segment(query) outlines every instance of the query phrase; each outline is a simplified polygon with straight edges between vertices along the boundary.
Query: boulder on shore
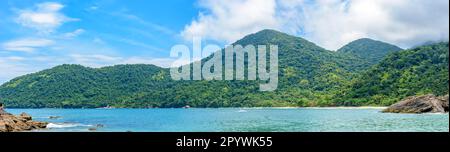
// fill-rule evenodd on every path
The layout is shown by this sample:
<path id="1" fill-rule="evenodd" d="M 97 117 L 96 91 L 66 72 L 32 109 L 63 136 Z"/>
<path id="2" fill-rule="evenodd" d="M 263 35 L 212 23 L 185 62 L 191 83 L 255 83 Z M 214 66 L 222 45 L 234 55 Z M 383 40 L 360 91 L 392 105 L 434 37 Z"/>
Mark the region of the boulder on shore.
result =
<path id="1" fill-rule="evenodd" d="M 33 121 L 31 116 L 25 113 L 23 113 L 17 116 L 11 114 L 4 111 L 5 110 L 0 110 L 0 132 L 10 132 L 29 131 L 35 129 L 41 129 L 46 128 L 46 127 L 48 123 L 47 122 L 43 122 Z"/>
<path id="2" fill-rule="evenodd" d="M 412 96 L 405 99 L 397 103 L 392 105 L 383 111 L 383 112 L 392 113 L 444 113 L 449 111 L 449 97 L 448 95 L 440 97 L 436 97 L 435 95 L 429 94 L 428 95 L 418 96 Z"/>

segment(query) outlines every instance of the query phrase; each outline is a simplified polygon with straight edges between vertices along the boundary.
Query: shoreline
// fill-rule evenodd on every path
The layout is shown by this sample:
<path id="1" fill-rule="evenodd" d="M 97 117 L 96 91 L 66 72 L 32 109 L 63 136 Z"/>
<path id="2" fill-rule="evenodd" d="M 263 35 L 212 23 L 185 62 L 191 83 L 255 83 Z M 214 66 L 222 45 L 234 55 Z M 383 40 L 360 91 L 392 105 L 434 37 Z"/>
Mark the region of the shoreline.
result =
<path id="1" fill-rule="evenodd" d="M 182 108 L 7 108 L 10 109 L 14 110 L 27 109 L 65 109 L 69 110 L 71 109 L 78 110 L 82 109 L 91 110 L 104 110 L 123 109 L 382 109 L 389 108 L 386 106 L 363 106 L 357 107 L 347 106 L 349 107 L 343 106 L 339 106 L 341 107 L 222 107 L 214 108 L 210 107 L 204 108 L 200 107 Z"/>

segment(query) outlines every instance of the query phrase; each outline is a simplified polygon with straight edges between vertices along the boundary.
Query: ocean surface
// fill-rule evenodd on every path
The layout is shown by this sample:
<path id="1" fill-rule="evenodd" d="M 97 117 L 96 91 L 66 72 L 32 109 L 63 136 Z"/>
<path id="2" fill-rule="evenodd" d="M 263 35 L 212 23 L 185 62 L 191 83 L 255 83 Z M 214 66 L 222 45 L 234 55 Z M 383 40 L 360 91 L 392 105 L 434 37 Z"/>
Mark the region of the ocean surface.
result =
<path id="1" fill-rule="evenodd" d="M 37 131 L 62 132 L 86 132 L 90 131 L 105 132 L 125 132 L 129 131 L 136 132 L 449 132 L 449 114 L 400 114 L 380 113 L 381 109 L 367 108 L 233 108 L 205 109 L 192 108 L 188 109 L 7 109 L 8 113 L 18 114 L 25 112 L 33 116 L 34 120 L 50 122 L 47 129 Z M 50 119 L 51 116 L 57 116 L 57 119 Z"/>

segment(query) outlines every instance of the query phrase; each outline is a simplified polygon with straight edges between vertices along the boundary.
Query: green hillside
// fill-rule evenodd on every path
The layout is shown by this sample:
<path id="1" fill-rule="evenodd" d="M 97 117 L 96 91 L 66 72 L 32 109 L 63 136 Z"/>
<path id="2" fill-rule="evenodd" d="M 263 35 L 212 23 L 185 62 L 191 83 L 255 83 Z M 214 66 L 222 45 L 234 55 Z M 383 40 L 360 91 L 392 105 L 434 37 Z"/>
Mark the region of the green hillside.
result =
<path id="1" fill-rule="evenodd" d="M 345 97 L 341 99 L 342 105 L 390 105 L 408 96 L 417 95 L 421 95 L 431 93 L 438 95 L 449 94 L 449 51 L 448 42 L 422 46 L 413 49 L 397 52 L 389 55 L 378 64 L 372 67 L 353 80 L 349 86 L 340 92 L 340 96 Z"/>
<path id="2" fill-rule="evenodd" d="M 375 70 L 388 62 L 397 65 L 395 55 L 391 55 L 379 64 L 369 69 L 367 60 L 352 53 L 345 53 L 326 50 L 304 39 L 272 30 L 265 30 L 249 35 L 234 43 L 244 45 L 250 44 L 257 45 L 279 45 L 279 77 L 278 90 L 271 92 L 259 92 L 259 81 L 175 81 L 170 78 L 169 69 L 162 68 L 151 65 L 121 65 L 99 68 L 90 68 L 77 65 L 62 65 L 50 69 L 16 78 L 0 86 L 0 101 L 6 103 L 9 107 L 32 108 L 91 108 L 108 106 L 140 108 L 153 107 L 181 107 L 188 105 L 195 107 L 211 107 L 296 106 L 324 106 L 351 105 L 386 104 L 372 101 L 373 95 L 380 94 L 380 90 L 375 90 L 370 94 L 365 93 L 365 87 L 378 86 L 377 79 L 369 77 L 371 81 L 362 78 L 370 76 L 370 72 L 378 74 L 383 71 Z M 428 58 L 404 58 L 405 62 L 413 62 L 419 65 L 426 64 L 430 74 L 436 74 L 434 68 L 442 69 L 442 60 L 446 60 L 448 72 L 448 42 L 447 46 L 447 55 L 439 55 L 438 62 L 429 63 Z M 446 80 L 448 85 L 448 75 L 440 80 L 432 79 L 421 80 L 424 86 L 427 82 L 440 83 Z M 400 97 L 405 94 L 389 94 L 389 97 Z M 440 87 L 440 93 L 449 89 Z M 389 52 L 385 49 L 377 49 L 378 51 Z M 400 74 L 405 69 L 398 69 Z M 431 47 L 431 50 L 444 48 L 437 48 Z M 394 76 L 388 79 L 394 81 Z M 402 51 L 397 54 L 411 51 Z M 422 78 L 422 74 L 416 77 Z M 388 94 L 387 90 L 382 94 Z M 408 93 L 414 93 L 415 89 Z"/>
<path id="3" fill-rule="evenodd" d="M 379 62 L 387 55 L 391 53 L 400 51 L 402 49 L 394 45 L 383 42 L 370 39 L 366 38 L 362 38 L 351 42 L 338 50 L 336 51 L 341 53 L 354 55 L 366 61 L 366 63 L 364 63 L 364 67 L 369 67 Z"/>

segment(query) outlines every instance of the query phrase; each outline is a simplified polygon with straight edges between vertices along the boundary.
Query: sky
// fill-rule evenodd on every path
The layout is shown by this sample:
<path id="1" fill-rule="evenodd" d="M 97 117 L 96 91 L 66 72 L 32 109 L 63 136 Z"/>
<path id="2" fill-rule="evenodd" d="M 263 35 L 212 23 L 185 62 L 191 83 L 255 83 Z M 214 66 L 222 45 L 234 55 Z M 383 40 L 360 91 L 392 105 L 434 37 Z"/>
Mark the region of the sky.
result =
<path id="1" fill-rule="evenodd" d="M 304 38 L 330 50 L 335 50 L 352 41 L 361 38 L 370 38 L 383 41 L 397 45 L 403 48 L 410 48 L 424 43 L 442 41 L 449 41 L 449 0 L 327 0 L 169 0 L 159 1 L 137 0 L 122 1 L 118 0 L 85 0 L 81 1 L 69 0 L 1 0 L 0 5 L 0 84 L 8 81 L 15 77 L 35 72 L 62 64 L 79 64 L 91 67 L 100 67 L 121 64 L 153 64 L 163 67 L 169 67 L 176 58 L 170 58 L 170 50 L 173 45 L 182 44 L 192 46 L 193 37 L 201 37 L 204 43 L 222 46 L 229 44 L 247 35 L 265 29 L 273 29 Z"/>

